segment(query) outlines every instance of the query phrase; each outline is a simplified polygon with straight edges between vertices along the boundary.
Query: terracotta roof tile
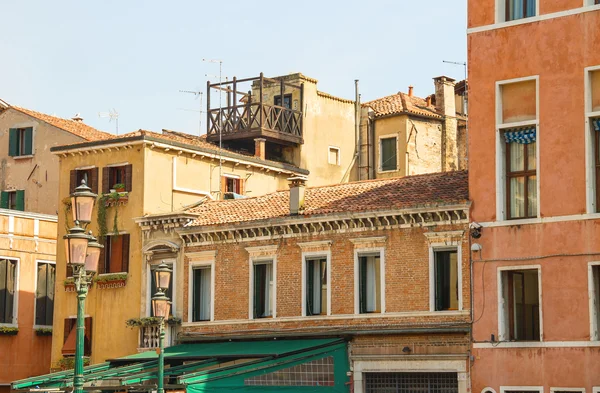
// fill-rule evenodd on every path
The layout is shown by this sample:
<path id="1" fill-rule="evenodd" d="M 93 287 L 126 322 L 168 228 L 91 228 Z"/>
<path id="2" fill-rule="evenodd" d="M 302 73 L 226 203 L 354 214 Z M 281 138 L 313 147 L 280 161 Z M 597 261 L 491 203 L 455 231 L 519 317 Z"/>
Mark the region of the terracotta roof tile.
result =
<path id="1" fill-rule="evenodd" d="M 14 109 L 51 125 L 78 136 L 88 141 L 107 140 L 115 137 L 115 135 L 98 130 L 82 122 L 76 121 L 69 119 L 65 119 L 45 114 L 28 109 L 15 106 L 10 106 L 10 108 Z"/>
<path id="2" fill-rule="evenodd" d="M 400 92 L 399 93 L 384 97 L 364 103 L 361 105 L 371 107 L 375 112 L 376 116 L 381 116 L 404 113 L 410 113 L 428 117 L 441 118 L 442 117 L 438 109 L 433 105 L 428 105 L 425 99 Z"/>
<path id="3" fill-rule="evenodd" d="M 456 171 L 388 179 L 364 181 L 311 188 L 306 188 L 304 216 L 338 213 L 400 209 L 456 203 L 464 203 L 468 201 L 467 171 Z M 198 218 L 191 222 L 187 227 L 237 223 L 289 216 L 289 191 L 280 191 L 263 196 L 234 200 L 210 201 L 187 210 L 187 212 L 198 214 Z"/>

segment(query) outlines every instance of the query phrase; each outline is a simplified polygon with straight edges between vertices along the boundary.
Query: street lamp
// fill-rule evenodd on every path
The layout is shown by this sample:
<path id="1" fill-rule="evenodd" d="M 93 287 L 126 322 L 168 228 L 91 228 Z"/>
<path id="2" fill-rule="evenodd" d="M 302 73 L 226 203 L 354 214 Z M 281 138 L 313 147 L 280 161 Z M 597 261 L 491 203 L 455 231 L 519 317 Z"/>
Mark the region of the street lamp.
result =
<path id="1" fill-rule="evenodd" d="M 72 267 L 73 274 L 77 295 L 76 349 L 73 385 L 75 393 L 83 393 L 83 387 L 84 383 L 83 376 L 84 336 L 84 305 L 92 275 L 96 272 L 102 247 L 90 233 L 86 234 L 85 229 L 80 226 L 80 222 L 86 226 L 90 223 L 93 209 L 97 197 L 86 184 L 84 179 L 71 195 L 73 218 L 75 226 L 69 230 L 68 234 L 64 236 L 66 260 L 68 266 Z"/>
<path id="2" fill-rule="evenodd" d="M 159 331 L 159 347 L 158 370 L 158 380 L 157 393 L 164 393 L 164 389 L 163 385 L 164 381 L 164 343 L 163 343 L 165 335 L 164 328 L 164 320 L 169 317 L 171 305 L 170 299 L 165 295 L 169 287 L 172 270 L 163 261 L 155 270 L 155 281 L 157 289 L 157 293 L 152 298 L 152 305 L 154 316 L 160 318 Z"/>

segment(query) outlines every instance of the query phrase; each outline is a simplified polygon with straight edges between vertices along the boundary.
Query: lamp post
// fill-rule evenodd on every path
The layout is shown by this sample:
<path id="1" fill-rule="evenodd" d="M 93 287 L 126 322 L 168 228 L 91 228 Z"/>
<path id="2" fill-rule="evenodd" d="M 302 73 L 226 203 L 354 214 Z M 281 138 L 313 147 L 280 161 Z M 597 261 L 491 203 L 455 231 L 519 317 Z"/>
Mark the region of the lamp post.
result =
<path id="1" fill-rule="evenodd" d="M 76 345 L 73 386 L 75 393 L 83 393 L 83 384 L 84 329 L 84 306 L 91 278 L 97 270 L 100 255 L 102 247 L 90 233 L 86 235 L 84 227 L 90 223 L 93 209 L 97 197 L 86 184 L 83 179 L 81 185 L 77 187 L 71 196 L 73 218 L 75 226 L 69 230 L 68 234 L 64 236 L 66 260 L 67 264 L 72 267 L 73 274 L 77 295 Z"/>
<path id="2" fill-rule="evenodd" d="M 165 295 L 169 287 L 172 270 L 163 261 L 155 271 L 155 281 L 157 289 L 157 293 L 152 298 L 152 305 L 154 316 L 160 318 L 159 331 L 159 342 L 157 388 L 157 393 L 164 393 L 164 389 L 163 385 L 164 381 L 164 339 L 165 335 L 164 328 L 164 322 L 170 313 L 171 304 L 170 299 Z"/>

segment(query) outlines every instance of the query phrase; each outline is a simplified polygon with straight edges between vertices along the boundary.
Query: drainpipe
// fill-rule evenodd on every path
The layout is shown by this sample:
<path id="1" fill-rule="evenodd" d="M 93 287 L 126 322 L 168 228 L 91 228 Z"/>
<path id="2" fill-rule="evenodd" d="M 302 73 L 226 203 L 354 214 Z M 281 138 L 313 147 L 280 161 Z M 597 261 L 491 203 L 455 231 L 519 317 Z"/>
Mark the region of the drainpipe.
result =
<path id="1" fill-rule="evenodd" d="M 358 180 L 363 180 L 361 174 L 362 169 L 360 155 L 361 146 L 360 133 L 360 100 L 359 89 L 358 85 L 359 81 L 357 78 L 355 81 L 355 136 L 356 152 L 357 168 Z"/>

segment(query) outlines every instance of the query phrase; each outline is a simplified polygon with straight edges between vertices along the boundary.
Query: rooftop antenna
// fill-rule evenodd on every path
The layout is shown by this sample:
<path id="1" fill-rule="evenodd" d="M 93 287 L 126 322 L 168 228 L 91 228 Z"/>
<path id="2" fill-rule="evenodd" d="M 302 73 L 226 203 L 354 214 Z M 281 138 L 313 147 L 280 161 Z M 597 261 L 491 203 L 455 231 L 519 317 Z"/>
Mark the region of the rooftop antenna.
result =
<path id="1" fill-rule="evenodd" d="M 465 90 L 463 94 L 463 108 L 464 114 L 468 116 L 468 93 L 467 70 L 467 62 L 461 62 L 449 61 L 443 60 L 443 63 L 451 64 L 464 67 L 464 76 Z M 468 142 L 468 121 L 467 119 L 465 129 L 465 137 Z M 469 158 L 468 145 L 467 141 L 466 148 L 466 157 L 467 163 Z"/>
<path id="2" fill-rule="evenodd" d="M 218 116 L 219 122 L 219 150 L 218 148 L 219 154 L 219 185 L 222 180 L 222 89 L 222 67 L 223 61 L 219 59 L 202 59 L 203 62 L 214 63 L 219 63 L 219 118 Z M 219 197 L 224 197 L 220 193 L 221 187 L 219 187 Z M 209 90 L 206 94 L 210 94 Z"/>
<path id="3" fill-rule="evenodd" d="M 99 112 L 98 115 L 101 118 L 109 118 L 109 122 L 111 122 L 115 119 L 116 131 L 116 135 L 120 134 L 119 133 L 118 124 L 119 113 L 114 108 L 108 112 Z"/>
<path id="4" fill-rule="evenodd" d="M 199 113 L 199 131 L 198 135 L 200 136 L 202 133 L 202 115 L 205 111 L 202 111 L 202 102 L 203 92 L 198 89 L 198 91 L 180 90 L 178 91 L 182 93 L 194 94 L 196 100 L 199 99 L 199 107 L 200 109 L 198 111 L 194 110 L 182 109 L 180 110 L 194 111 Z"/>

